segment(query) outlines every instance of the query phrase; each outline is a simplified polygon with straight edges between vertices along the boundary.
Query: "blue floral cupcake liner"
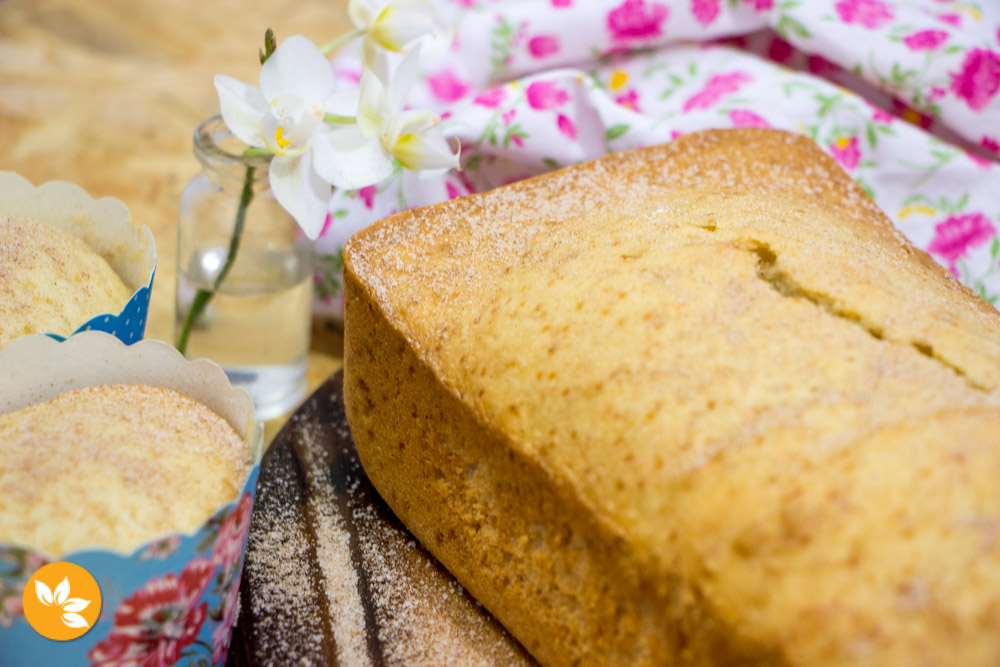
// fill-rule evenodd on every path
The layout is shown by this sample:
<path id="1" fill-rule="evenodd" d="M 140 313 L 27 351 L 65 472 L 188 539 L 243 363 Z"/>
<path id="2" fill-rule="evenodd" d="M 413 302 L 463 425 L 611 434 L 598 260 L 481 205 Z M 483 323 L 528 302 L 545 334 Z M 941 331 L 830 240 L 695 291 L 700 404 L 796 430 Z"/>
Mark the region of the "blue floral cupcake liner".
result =
<path id="1" fill-rule="evenodd" d="M 203 403 L 228 421 L 251 445 L 252 467 L 236 500 L 216 509 L 198 530 L 190 534 L 179 532 L 161 535 L 127 554 L 99 548 L 81 550 L 54 557 L 22 544 L 0 544 L 0 663 L 22 666 L 74 665 L 119 666 L 143 664 L 204 666 L 225 664 L 233 626 L 238 616 L 238 593 L 262 450 L 263 431 L 254 419 L 252 403 L 246 391 L 232 387 L 221 368 L 206 360 L 187 361 L 168 344 L 148 340 L 128 346 L 106 333 L 90 332 L 74 335 L 61 344 L 43 335 L 17 339 L 0 351 L 0 376 L 11 379 L 0 387 L 0 414 L 55 397 L 61 393 L 93 385 L 128 382 L 171 388 Z M 37 633 L 26 620 L 22 604 L 24 589 L 32 574 L 51 561 L 70 562 L 85 568 L 95 579 L 101 592 L 101 612 L 86 634 L 68 641 L 53 641 Z"/>

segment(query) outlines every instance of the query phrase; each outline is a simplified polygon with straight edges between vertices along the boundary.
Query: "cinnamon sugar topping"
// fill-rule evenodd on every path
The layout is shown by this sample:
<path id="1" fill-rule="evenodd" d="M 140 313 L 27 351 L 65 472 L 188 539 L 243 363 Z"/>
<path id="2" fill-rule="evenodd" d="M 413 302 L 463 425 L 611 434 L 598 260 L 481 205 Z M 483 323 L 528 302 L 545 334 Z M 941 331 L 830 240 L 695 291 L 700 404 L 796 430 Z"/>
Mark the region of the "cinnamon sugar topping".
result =
<path id="1" fill-rule="evenodd" d="M 105 385 L 64 393 L 55 399 L 0 416 L 0 542 L 30 545 L 54 556 L 85 547 L 103 547 L 128 552 L 149 539 L 166 532 L 195 530 L 215 509 L 235 498 L 250 468 L 249 446 L 224 419 L 193 399 L 171 390 L 140 385 Z"/>

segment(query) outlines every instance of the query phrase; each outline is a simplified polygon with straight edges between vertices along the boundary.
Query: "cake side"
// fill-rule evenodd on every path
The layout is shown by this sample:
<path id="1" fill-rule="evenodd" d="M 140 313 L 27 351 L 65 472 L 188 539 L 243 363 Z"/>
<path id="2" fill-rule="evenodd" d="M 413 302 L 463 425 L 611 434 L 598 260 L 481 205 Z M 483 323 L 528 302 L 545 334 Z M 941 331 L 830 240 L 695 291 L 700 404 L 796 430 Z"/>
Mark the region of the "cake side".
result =
<path id="1" fill-rule="evenodd" d="M 758 644 L 728 625 L 690 583 L 671 578 L 664 584 L 643 571 L 619 528 L 599 518 L 570 485 L 549 473 L 539 461 L 510 450 L 503 435 L 485 429 L 476 414 L 447 390 L 372 302 L 348 267 L 345 277 L 345 301 L 351 315 L 345 323 L 345 402 L 355 443 L 366 443 L 358 452 L 366 472 L 391 508 L 418 539 L 544 665 L 652 665 L 683 661 L 687 664 L 785 664 L 778 647 Z"/>
<path id="2" fill-rule="evenodd" d="M 957 561 L 997 563 L 996 546 L 983 543 L 984 527 L 1000 520 L 1000 497 L 992 489 L 966 485 L 944 505 L 923 498 L 917 458 L 873 484 L 851 475 L 834 493 L 825 483 L 836 460 L 848 471 L 863 469 L 875 454 L 890 461 L 914 442 L 899 425 L 958 421 L 969 437 L 926 442 L 928 470 L 952 479 L 976 479 L 980 468 L 993 473 L 1000 348 L 1000 317 L 901 237 L 858 187 L 808 140 L 774 131 L 717 131 L 686 137 L 670 145 L 617 155 L 481 195 L 397 216 L 356 236 L 345 255 L 351 309 L 365 303 L 384 315 L 383 334 L 402 339 L 444 390 L 510 451 L 544 472 L 549 485 L 570 489 L 579 507 L 628 544 L 626 551 L 667 601 L 676 582 L 690 582 L 695 599 L 747 643 L 798 663 L 910 658 L 935 655 L 997 655 L 996 641 L 976 628 L 997 615 L 999 586 L 986 571 L 977 583 L 950 570 Z M 369 473 L 381 492 L 406 499 L 410 472 L 388 458 L 380 462 L 395 473 Z M 382 357 L 357 366 L 348 352 L 346 379 L 349 411 L 354 380 L 394 363 Z M 363 461 L 391 447 L 376 428 L 356 439 Z M 400 516 L 423 538 L 416 524 L 436 522 L 434 508 L 417 507 Z M 900 591 L 915 588 L 928 593 L 913 609 L 901 609 Z M 884 553 L 910 553 L 908 566 L 885 571 Z M 917 496 L 915 510 L 891 510 L 897 497 Z M 779 586 L 791 571 L 819 585 Z M 831 583 L 839 580 L 877 582 L 861 592 Z M 397 435 L 413 427 L 404 411 L 395 421 Z M 687 648 L 674 658 L 706 659 L 707 653 Z M 812 509 L 797 520 L 789 511 L 797 501 Z M 430 441 L 436 456 L 457 446 Z M 970 595 L 969 604 L 936 603 Z M 669 621 L 684 626 L 685 613 Z"/>

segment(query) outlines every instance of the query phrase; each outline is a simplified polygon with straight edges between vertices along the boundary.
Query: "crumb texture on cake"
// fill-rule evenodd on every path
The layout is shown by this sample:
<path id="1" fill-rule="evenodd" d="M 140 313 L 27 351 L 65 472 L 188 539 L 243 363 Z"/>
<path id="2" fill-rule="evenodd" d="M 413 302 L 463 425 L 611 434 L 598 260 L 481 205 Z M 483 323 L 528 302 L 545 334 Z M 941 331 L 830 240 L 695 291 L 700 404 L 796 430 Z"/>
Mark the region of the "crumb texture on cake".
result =
<path id="1" fill-rule="evenodd" d="M 54 557 L 82 548 L 106 548 L 128 553 L 149 540 L 168 533 L 193 531 L 209 518 L 212 511 L 236 498 L 250 469 L 250 447 L 225 420 L 204 405 L 171 389 L 137 385 L 102 385 L 65 393 L 49 401 L 0 415 L 0 542 L 37 548 Z"/>
<path id="2" fill-rule="evenodd" d="M 129 299 L 131 292 L 107 261 L 80 239 L 61 229 L 25 218 L 0 215 L 0 347 L 20 336 L 35 333 L 52 333 L 67 336 L 89 319 L 103 313 L 117 314 Z"/>
<path id="3" fill-rule="evenodd" d="M 776 131 L 740 130 L 697 133 L 663 146 L 622 153 L 485 193 L 394 216 L 356 235 L 346 249 L 345 398 L 354 439 L 369 477 L 410 530 L 545 664 L 997 664 L 1000 652 L 1000 315 L 903 238 L 858 186 L 806 138 Z"/>

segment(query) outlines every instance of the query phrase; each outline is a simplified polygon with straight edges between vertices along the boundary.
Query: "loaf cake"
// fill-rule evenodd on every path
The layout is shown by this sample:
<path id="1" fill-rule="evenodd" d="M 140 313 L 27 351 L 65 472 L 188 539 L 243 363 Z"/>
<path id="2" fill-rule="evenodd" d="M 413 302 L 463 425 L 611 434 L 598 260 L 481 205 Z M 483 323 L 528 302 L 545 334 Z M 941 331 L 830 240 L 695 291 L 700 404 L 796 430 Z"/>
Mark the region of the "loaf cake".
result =
<path id="1" fill-rule="evenodd" d="M 118 313 L 130 298 L 131 291 L 107 261 L 80 239 L 59 228 L 23 217 L 0 215 L 0 348 L 18 336 L 35 333 L 52 333 L 67 336 L 89 319 L 103 313 Z"/>
<path id="2" fill-rule="evenodd" d="M 807 138 L 772 130 L 746 129 L 695 133 L 663 146 L 612 155 L 485 193 L 396 215 L 357 234 L 346 248 L 345 403 L 360 459 L 373 484 L 408 528 L 544 665 L 765 664 L 971 665 L 1000 663 L 1000 317 L 902 236 L 860 188 Z"/>
<path id="3" fill-rule="evenodd" d="M 191 532 L 200 527 L 216 509 L 237 498 L 251 466 L 250 447 L 223 418 L 204 405 L 172 389 L 138 385 L 102 385 L 64 393 L 51 400 L 0 415 L 0 544 L 16 544 L 38 549 L 54 557 L 82 548 L 97 547 L 128 553 L 154 537 L 175 532 Z"/>

